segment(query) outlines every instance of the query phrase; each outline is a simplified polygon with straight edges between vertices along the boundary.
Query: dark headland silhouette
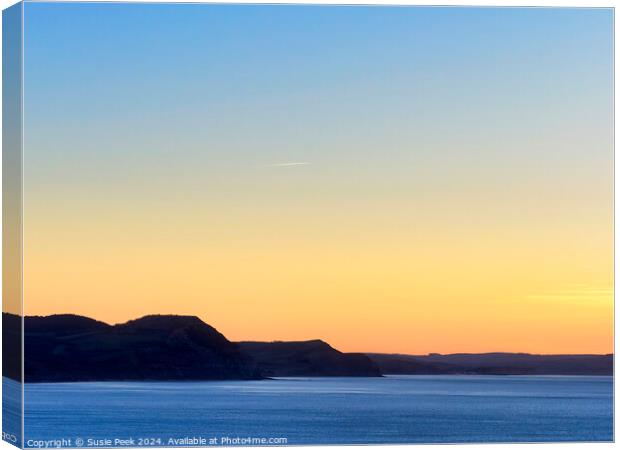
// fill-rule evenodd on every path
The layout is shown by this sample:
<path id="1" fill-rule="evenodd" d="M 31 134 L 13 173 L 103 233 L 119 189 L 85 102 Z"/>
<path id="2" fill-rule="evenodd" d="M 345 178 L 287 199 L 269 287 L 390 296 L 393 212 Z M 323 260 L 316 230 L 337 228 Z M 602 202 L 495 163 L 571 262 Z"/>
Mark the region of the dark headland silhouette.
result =
<path id="1" fill-rule="evenodd" d="M 496 375 L 613 375 L 613 354 L 572 354 L 542 355 L 522 353 L 491 352 L 493 353 L 471 354 L 464 353 L 450 354 L 409 355 L 395 354 L 380 354 L 372 353 L 368 354 L 371 360 L 377 364 L 382 372 L 386 374 L 463 374 Z"/>
<path id="2" fill-rule="evenodd" d="M 111 325 L 83 316 L 64 314 L 41 317 L 30 316 L 24 317 L 24 376 L 26 382 L 109 381 L 134 380 L 248 380 L 282 376 L 329 376 L 374 377 L 391 374 L 462 374 L 611 375 L 613 371 L 613 355 L 534 355 L 522 353 L 488 353 L 482 354 L 418 355 L 342 353 L 321 340 L 293 342 L 232 342 L 214 328 L 194 316 L 150 315 L 123 324 Z M 3 312 L 3 350 L 21 348 L 21 317 Z M 3 375 L 17 380 L 21 378 L 21 365 L 4 351 Z"/>

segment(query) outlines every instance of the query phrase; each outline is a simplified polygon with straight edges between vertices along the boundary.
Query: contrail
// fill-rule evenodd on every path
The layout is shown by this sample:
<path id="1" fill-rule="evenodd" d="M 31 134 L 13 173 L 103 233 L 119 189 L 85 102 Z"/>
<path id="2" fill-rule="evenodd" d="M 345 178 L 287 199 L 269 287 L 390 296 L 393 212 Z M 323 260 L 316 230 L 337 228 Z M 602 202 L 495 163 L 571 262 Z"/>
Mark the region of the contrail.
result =
<path id="1" fill-rule="evenodd" d="M 269 164 L 264 167 L 288 167 L 293 166 L 308 165 L 312 164 L 309 162 L 290 162 L 286 163 L 279 163 Z"/>

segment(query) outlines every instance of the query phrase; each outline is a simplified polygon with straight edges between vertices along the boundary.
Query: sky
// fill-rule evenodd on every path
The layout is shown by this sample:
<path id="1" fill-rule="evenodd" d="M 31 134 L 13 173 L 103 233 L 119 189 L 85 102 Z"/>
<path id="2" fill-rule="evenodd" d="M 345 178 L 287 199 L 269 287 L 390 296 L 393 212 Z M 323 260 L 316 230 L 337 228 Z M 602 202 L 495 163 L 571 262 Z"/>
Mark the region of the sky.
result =
<path id="1" fill-rule="evenodd" d="M 153 313 L 197 315 L 233 340 L 299 340 L 321 338 L 340 350 L 411 353 L 509 351 L 540 353 L 607 353 L 613 351 L 613 74 L 611 9 L 445 8 L 399 7 L 26 3 L 24 24 L 24 312 L 28 315 L 75 313 L 114 323 Z"/>

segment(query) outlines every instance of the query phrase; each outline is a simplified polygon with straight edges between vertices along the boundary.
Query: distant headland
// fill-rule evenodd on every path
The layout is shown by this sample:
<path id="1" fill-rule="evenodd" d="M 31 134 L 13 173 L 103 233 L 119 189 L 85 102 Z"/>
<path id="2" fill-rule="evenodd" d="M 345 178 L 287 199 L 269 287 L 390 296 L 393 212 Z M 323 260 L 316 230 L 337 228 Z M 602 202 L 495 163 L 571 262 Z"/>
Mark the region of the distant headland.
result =
<path id="1" fill-rule="evenodd" d="M 392 374 L 581 375 L 613 375 L 613 355 L 534 355 L 525 353 L 441 354 L 418 355 L 343 353 L 321 340 L 289 342 L 232 342 L 214 328 L 195 316 L 151 315 L 117 325 L 111 325 L 83 316 L 64 314 L 47 316 L 28 316 L 24 318 L 24 374 L 26 382 L 185 380 L 254 380 L 272 377 L 375 377 Z M 5 349 L 21 348 L 21 317 L 3 312 L 3 345 Z M 22 368 L 8 359 L 4 365 L 3 376 L 19 380 Z"/>

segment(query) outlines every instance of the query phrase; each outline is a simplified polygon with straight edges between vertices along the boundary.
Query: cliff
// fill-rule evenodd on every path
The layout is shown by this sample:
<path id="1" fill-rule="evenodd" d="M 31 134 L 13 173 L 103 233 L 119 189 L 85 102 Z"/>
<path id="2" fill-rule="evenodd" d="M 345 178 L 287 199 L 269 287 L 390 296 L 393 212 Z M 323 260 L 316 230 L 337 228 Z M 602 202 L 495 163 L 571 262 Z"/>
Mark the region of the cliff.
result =
<path id="1" fill-rule="evenodd" d="M 229 341 L 219 332 L 196 317 L 188 316 L 148 316 L 114 326 L 83 317 L 70 315 L 57 315 L 45 317 L 26 317 L 24 321 L 25 335 L 25 382 L 51 381 L 160 380 L 199 380 L 252 379 L 261 378 L 252 360 L 242 353 L 237 345 Z"/>
<path id="2" fill-rule="evenodd" d="M 286 342 L 239 342 L 241 349 L 255 360 L 262 373 L 268 376 L 281 377 L 306 376 L 381 376 L 379 369 L 366 355 L 358 353 L 343 353 L 333 348 L 323 340 L 312 340 L 308 341 Z"/>

